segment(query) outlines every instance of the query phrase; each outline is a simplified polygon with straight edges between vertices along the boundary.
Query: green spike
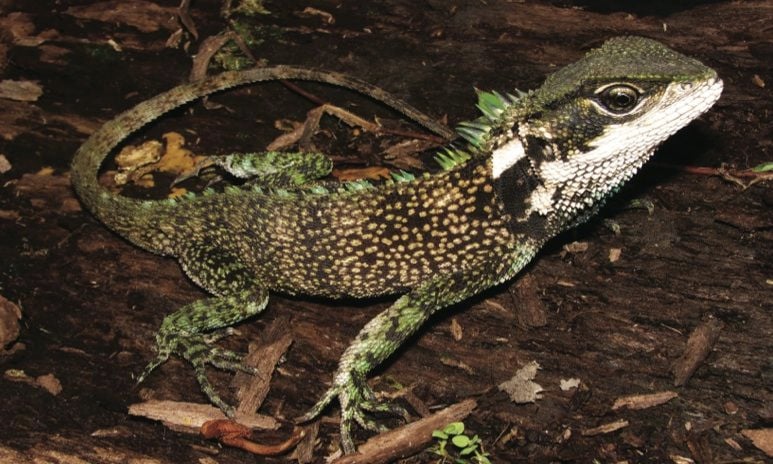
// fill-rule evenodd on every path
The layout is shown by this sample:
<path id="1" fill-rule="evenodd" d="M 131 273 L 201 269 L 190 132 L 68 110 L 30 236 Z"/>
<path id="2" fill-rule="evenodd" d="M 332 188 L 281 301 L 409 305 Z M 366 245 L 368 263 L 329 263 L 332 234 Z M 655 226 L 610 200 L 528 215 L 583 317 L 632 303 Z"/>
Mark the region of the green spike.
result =
<path id="1" fill-rule="evenodd" d="M 469 121 L 464 121 L 459 123 L 459 126 L 469 127 L 475 129 L 482 131 L 488 132 L 491 128 L 490 124 L 486 122 L 479 119 Z"/>
<path id="2" fill-rule="evenodd" d="M 466 127 L 457 127 L 457 133 L 462 137 L 468 142 L 476 147 L 480 147 L 480 144 L 483 138 L 486 133 L 479 130 Z"/>
<path id="3" fill-rule="evenodd" d="M 472 157 L 464 151 L 445 148 L 444 151 L 437 152 L 434 158 L 435 162 L 444 170 L 450 170 L 467 162 Z"/>
<path id="4" fill-rule="evenodd" d="M 450 158 L 443 153 L 439 151 L 434 157 L 435 162 L 444 170 L 448 170 L 451 169 L 451 163 Z"/>
<path id="5" fill-rule="evenodd" d="M 393 178 L 395 182 L 409 182 L 415 180 L 415 176 L 411 173 L 404 170 L 400 170 L 399 172 L 390 172 L 391 177 Z"/>
<path id="6" fill-rule="evenodd" d="M 323 195 L 331 193 L 328 189 L 321 185 L 315 185 L 310 188 L 310 192 L 314 194 Z"/>
<path id="7" fill-rule="evenodd" d="M 354 192 L 369 189 L 373 187 L 371 183 L 367 180 L 358 180 L 354 181 L 351 181 L 344 184 L 345 190 L 349 192 Z"/>

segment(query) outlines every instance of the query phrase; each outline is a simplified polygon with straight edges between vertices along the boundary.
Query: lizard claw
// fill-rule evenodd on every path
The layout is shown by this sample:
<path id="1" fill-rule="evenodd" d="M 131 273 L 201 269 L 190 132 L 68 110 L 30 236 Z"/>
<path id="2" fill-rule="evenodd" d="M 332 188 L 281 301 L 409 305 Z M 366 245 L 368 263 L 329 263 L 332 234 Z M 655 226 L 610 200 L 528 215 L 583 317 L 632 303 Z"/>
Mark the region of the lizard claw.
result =
<path id="1" fill-rule="evenodd" d="M 233 417 L 235 409 L 222 400 L 207 377 L 205 368 L 206 364 L 225 370 L 234 371 L 241 371 L 253 375 L 257 373 L 257 368 L 243 364 L 243 356 L 232 351 L 219 348 L 210 344 L 211 340 L 205 334 L 178 334 L 163 336 L 159 334 L 157 338 L 157 354 L 137 378 L 137 384 L 141 383 L 153 370 L 168 359 L 171 354 L 176 354 L 188 361 L 192 366 L 202 391 L 209 399 L 215 405 L 229 417 Z"/>
<path id="2" fill-rule="evenodd" d="M 367 413 L 388 413 L 400 416 L 409 421 L 409 415 L 405 409 L 398 405 L 387 401 L 378 400 L 370 386 L 366 382 L 364 377 L 353 373 L 338 373 L 336 377 L 334 383 L 307 413 L 295 420 L 299 423 L 307 422 L 316 418 L 336 396 L 341 404 L 341 422 L 340 426 L 341 440 L 341 445 L 345 454 L 350 454 L 356 451 L 351 433 L 354 422 L 368 431 L 382 432 L 388 429 L 371 418 Z"/>

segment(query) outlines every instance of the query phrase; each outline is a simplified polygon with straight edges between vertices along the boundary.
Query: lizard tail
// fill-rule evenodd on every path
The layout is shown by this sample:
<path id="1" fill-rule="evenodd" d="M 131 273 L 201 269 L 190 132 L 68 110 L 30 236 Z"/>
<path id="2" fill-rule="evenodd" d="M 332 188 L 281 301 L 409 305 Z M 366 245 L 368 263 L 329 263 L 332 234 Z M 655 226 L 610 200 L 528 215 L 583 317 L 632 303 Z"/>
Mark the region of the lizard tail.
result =
<path id="1" fill-rule="evenodd" d="M 139 104 L 106 123 L 87 139 L 76 153 L 72 163 L 71 175 L 74 188 L 83 203 L 100 221 L 137 245 L 164 255 L 167 250 L 159 249 L 159 241 L 154 239 L 167 215 L 166 208 L 173 207 L 156 202 L 133 199 L 116 195 L 98 183 L 98 171 L 103 161 L 120 142 L 132 133 L 171 110 L 197 99 L 224 89 L 255 82 L 284 79 L 307 80 L 327 83 L 352 89 L 362 93 L 395 109 L 436 134 L 449 139 L 453 138 L 453 132 L 395 97 L 372 85 L 341 74 L 302 68 L 278 66 L 223 73 L 207 79 L 179 86 Z"/>

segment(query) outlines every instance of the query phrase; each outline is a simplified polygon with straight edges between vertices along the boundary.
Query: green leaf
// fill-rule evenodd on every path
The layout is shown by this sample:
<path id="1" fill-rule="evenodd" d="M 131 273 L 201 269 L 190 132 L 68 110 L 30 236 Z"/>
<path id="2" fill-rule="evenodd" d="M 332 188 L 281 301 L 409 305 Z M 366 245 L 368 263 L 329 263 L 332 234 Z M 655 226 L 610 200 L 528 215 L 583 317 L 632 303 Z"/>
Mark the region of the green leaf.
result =
<path id="1" fill-rule="evenodd" d="M 752 169 L 753 172 L 764 172 L 773 171 L 773 162 L 765 162 L 761 164 L 760 164 Z"/>
<path id="2" fill-rule="evenodd" d="M 477 449 L 477 445 L 473 445 L 465 448 L 460 451 L 460 455 L 464 456 L 468 455 L 472 453 Z"/>
<path id="3" fill-rule="evenodd" d="M 476 453 L 474 460 L 479 464 L 491 464 L 490 460 L 487 458 L 487 454 L 484 454 Z"/>
<path id="4" fill-rule="evenodd" d="M 432 437 L 435 438 L 443 439 L 444 440 L 448 439 L 448 434 L 441 430 L 434 430 L 432 433 Z"/>
<path id="5" fill-rule="evenodd" d="M 454 445 L 458 448 L 465 448 L 469 446 L 471 442 L 469 438 L 465 435 L 455 435 L 457 436 L 453 436 L 451 440 Z"/>
<path id="6" fill-rule="evenodd" d="M 449 435 L 458 435 L 464 432 L 464 424 L 461 422 L 453 422 L 446 425 L 446 426 L 441 430 Z"/>

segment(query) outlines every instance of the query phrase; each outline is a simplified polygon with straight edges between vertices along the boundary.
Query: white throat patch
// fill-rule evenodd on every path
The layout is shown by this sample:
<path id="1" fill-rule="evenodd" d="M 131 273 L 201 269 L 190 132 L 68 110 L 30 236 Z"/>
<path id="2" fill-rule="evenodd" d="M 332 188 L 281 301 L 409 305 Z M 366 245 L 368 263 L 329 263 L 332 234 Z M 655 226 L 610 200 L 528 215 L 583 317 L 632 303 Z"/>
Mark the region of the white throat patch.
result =
<path id="1" fill-rule="evenodd" d="M 528 213 L 537 212 L 542 215 L 547 215 L 557 209 L 569 212 L 577 211 L 596 204 L 634 174 L 649 157 L 660 143 L 711 107 L 721 94 L 722 83 L 718 78 L 696 83 L 674 83 L 668 86 L 658 103 L 633 120 L 624 123 L 608 125 L 600 136 L 589 143 L 590 150 L 584 153 L 572 153 L 567 160 L 558 159 L 541 163 L 538 172 L 543 183 L 530 195 Z M 561 187 L 561 198 L 555 199 L 555 193 Z"/>
<path id="2" fill-rule="evenodd" d="M 492 177 L 495 179 L 499 178 L 503 172 L 514 165 L 520 160 L 525 157 L 525 151 L 523 145 L 520 140 L 516 138 L 510 141 L 493 151 L 491 156 L 492 160 Z"/>

